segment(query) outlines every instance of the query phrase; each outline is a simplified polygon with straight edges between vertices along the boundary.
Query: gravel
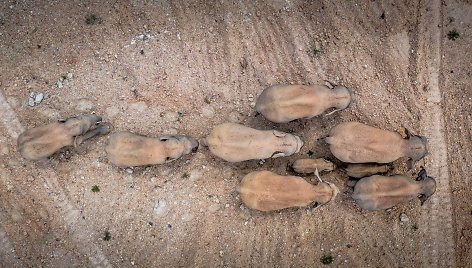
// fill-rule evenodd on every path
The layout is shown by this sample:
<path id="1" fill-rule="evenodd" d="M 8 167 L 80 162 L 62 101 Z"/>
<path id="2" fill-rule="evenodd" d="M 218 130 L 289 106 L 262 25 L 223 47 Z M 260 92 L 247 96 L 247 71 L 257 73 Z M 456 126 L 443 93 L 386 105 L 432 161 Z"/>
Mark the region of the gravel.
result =
<path id="1" fill-rule="evenodd" d="M 400 217 L 400 221 L 403 222 L 408 222 L 409 220 L 408 216 L 404 213 L 401 213 L 399 219 Z"/>
<path id="2" fill-rule="evenodd" d="M 29 93 L 28 105 L 31 107 L 33 107 L 40 104 L 42 102 L 44 98 L 44 94 L 40 92 L 33 91 Z"/>

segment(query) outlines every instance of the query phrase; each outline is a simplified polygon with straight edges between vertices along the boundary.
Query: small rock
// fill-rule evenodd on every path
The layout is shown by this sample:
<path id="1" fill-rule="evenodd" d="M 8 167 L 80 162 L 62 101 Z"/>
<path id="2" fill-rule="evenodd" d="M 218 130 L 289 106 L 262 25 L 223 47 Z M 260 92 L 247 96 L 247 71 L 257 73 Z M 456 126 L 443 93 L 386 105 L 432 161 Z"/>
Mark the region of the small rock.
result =
<path id="1" fill-rule="evenodd" d="M 34 99 L 33 98 L 29 98 L 28 100 L 28 104 L 30 107 L 34 107 L 35 105 Z"/>
<path id="2" fill-rule="evenodd" d="M 202 108 L 201 112 L 204 117 L 213 117 L 215 113 L 215 112 L 214 108 L 210 105 L 206 105 Z"/>
<path id="3" fill-rule="evenodd" d="M 217 212 L 220 208 L 221 207 L 217 204 L 213 204 L 209 206 L 208 209 L 209 212 L 213 213 Z"/>
<path id="4" fill-rule="evenodd" d="M 67 73 L 67 79 L 69 79 L 69 80 L 73 78 L 73 74 L 71 73 Z"/>
<path id="5" fill-rule="evenodd" d="M 166 206 L 166 202 L 163 200 L 157 200 L 153 209 L 156 215 L 160 216 L 164 215 L 167 211 Z"/>
<path id="6" fill-rule="evenodd" d="M 400 221 L 403 222 L 408 222 L 409 220 L 408 216 L 404 213 L 401 213 L 400 216 Z"/>
<path id="7" fill-rule="evenodd" d="M 133 173 L 133 169 L 129 168 L 126 168 L 125 170 L 128 174 L 132 174 Z"/>
<path id="8" fill-rule="evenodd" d="M 182 217 L 182 221 L 187 222 L 191 221 L 194 217 L 194 215 L 190 213 L 185 213 Z"/>
<path id="9" fill-rule="evenodd" d="M 34 102 L 37 104 L 40 104 L 44 97 L 44 94 L 39 92 L 39 94 L 38 92 L 34 98 Z"/>
<path id="10" fill-rule="evenodd" d="M 61 80 L 58 80 L 56 83 L 56 87 L 60 89 L 63 88 L 63 84 Z"/>
<path id="11" fill-rule="evenodd" d="M 82 98 L 78 100 L 76 106 L 76 110 L 82 112 L 88 112 L 92 110 L 94 105 L 92 101 L 86 98 Z"/>
<path id="12" fill-rule="evenodd" d="M 254 101 L 254 97 L 253 94 L 249 94 L 248 96 L 248 100 L 251 102 Z"/>

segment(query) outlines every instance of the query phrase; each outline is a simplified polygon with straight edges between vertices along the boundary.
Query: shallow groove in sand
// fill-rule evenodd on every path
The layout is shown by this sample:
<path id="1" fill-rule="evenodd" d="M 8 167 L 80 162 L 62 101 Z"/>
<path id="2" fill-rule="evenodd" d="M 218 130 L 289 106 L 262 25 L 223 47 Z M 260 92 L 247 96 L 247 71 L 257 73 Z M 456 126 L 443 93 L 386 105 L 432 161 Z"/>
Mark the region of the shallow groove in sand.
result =
<path id="1" fill-rule="evenodd" d="M 54 171 L 49 168 L 38 171 L 42 175 L 40 177 L 44 182 L 46 193 L 54 203 L 54 210 L 50 209 L 51 213 L 53 211 L 58 212 L 57 219 L 64 219 L 65 224 L 74 238 L 79 248 L 88 258 L 91 263 L 94 267 L 111 267 L 111 265 L 104 254 L 101 251 L 89 238 L 90 234 L 85 223 L 80 225 L 81 218 L 80 211 L 72 205 L 72 203 L 68 198 L 58 181 L 58 177 Z M 21 133 L 25 128 L 23 127 L 15 113 L 8 103 L 2 92 L 0 92 L 0 114 L 2 114 L 1 121 L 11 137 L 16 140 Z M 8 236 L 0 234 L 0 241 L 2 241 Z"/>
<path id="2" fill-rule="evenodd" d="M 0 248 L 1 264 L 5 264 L 9 267 L 23 267 L 23 265 L 16 255 L 15 250 L 7 235 L 5 231 L 0 227 Z"/>
<path id="3" fill-rule="evenodd" d="M 422 85 L 428 85 L 428 91 L 425 96 L 427 108 L 422 115 L 421 126 L 429 142 L 428 147 L 429 153 L 426 163 L 428 174 L 436 179 L 437 185 L 436 193 L 425 204 L 422 216 L 425 227 L 425 231 L 423 255 L 423 267 L 455 267 L 455 259 L 450 182 L 446 142 L 444 128 L 445 124 L 443 112 L 441 105 L 442 100 L 439 79 L 441 68 L 441 28 L 442 22 L 441 1 L 420 1 L 418 44 L 418 82 Z"/>

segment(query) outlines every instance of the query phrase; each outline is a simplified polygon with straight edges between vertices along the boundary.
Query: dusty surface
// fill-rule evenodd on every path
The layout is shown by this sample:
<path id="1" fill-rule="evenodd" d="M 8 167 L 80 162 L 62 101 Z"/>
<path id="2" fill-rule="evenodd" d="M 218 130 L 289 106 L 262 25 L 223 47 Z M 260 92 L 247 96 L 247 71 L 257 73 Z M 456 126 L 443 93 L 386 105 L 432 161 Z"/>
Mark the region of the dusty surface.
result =
<path id="1" fill-rule="evenodd" d="M 0 267 L 44 266 L 49 267 L 153 267 L 184 266 L 207 267 L 223 266 L 236 267 L 323 267 L 320 258 L 325 255 L 333 256 L 332 267 L 472 267 L 471 120 L 472 4 L 468 1 L 434 1 L 395 1 L 337 1 L 291 1 L 253 2 L 205 1 L 192 3 L 166 1 L 132 2 L 36 1 L 4 1 L 0 7 Z M 363 212 L 352 201 L 346 175 L 340 170 L 322 174 L 324 180 L 335 183 L 341 191 L 334 203 L 314 209 L 289 209 L 274 213 L 255 212 L 242 206 L 235 189 L 244 175 L 255 170 L 269 170 L 286 176 L 286 165 L 314 151 L 313 158 L 324 157 L 338 164 L 322 139 L 337 123 L 355 120 L 389 130 L 401 129 L 402 124 L 430 139 L 430 154 L 410 172 L 405 171 L 405 160 L 396 161 L 394 172 L 414 177 L 422 164 L 438 182 L 438 192 L 421 208 L 418 199 L 389 211 Z M 276 128 L 302 137 L 306 144 L 299 154 L 286 158 L 230 164 L 214 157 L 203 147 L 197 153 L 166 165 L 131 169 L 118 168 L 108 164 L 104 150 L 107 136 L 92 140 L 77 148 L 66 148 L 40 164 L 23 160 L 16 151 L 16 138 L 23 130 L 76 114 L 95 111 L 118 130 L 127 130 L 151 136 L 174 132 L 203 138 L 214 125 L 229 121 L 260 129 Z M 284 83 L 322 84 L 325 79 L 354 89 L 356 101 L 349 109 L 329 115 L 278 125 L 255 116 L 253 108 L 256 96 L 267 86 Z M 31 91 L 43 93 L 45 97 L 38 104 L 29 99 Z M 84 17 L 95 14 L 99 23 L 87 24 Z M 456 40 L 449 40 L 448 33 L 454 29 L 460 34 Z M 61 88 L 55 83 L 64 75 Z M 316 183 L 314 176 L 307 176 L 309 182 Z M 108 229 L 110 240 L 102 239 Z M 140 34 L 150 35 L 143 42 Z M 100 192 L 91 191 L 96 184 Z"/>

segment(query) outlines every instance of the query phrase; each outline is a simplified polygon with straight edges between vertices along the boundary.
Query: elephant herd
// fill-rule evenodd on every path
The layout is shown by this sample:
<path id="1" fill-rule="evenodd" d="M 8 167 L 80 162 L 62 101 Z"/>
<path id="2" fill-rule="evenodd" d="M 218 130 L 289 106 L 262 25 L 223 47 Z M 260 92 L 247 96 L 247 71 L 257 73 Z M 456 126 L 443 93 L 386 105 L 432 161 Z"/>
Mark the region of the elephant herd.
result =
<path id="1" fill-rule="evenodd" d="M 344 122 L 333 127 L 325 139 L 332 154 L 341 161 L 348 164 L 346 172 L 350 177 L 358 179 L 353 185 L 354 189 L 352 197 L 361 208 L 368 210 L 383 210 L 419 197 L 423 204 L 435 191 L 437 182 L 422 169 L 415 180 L 405 175 L 384 176 L 376 174 L 388 172 L 392 167 L 386 164 L 401 158 L 408 158 L 408 167 L 413 169 L 415 162 L 427 155 L 427 141 L 425 137 L 411 134 L 407 131 L 405 139 L 398 133 L 380 129 L 357 122 Z M 224 123 L 214 127 L 209 134 L 199 142 L 194 138 L 183 135 L 169 135 L 157 137 L 148 137 L 125 131 L 111 133 L 104 149 L 110 164 L 123 167 L 163 164 L 176 160 L 184 155 L 196 152 L 200 144 L 206 146 L 212 154 L 229 162 L 237 162 L 282 157 L 297 154 L 304 144 L 301 137 L 276 130 L 260 130 L 234 123 Z M 291 166 L 296 173 L 315 173 L 319 180 L 318 184 L 314 185 L 297 176 L 283 176 L 267 170 L 251 172 L 244 177 L 237 189 L 243 202 L 247 207 L 262 211 L 271 211 L 294 207 L 304 207 L 313 204 L 326 204 L 336 197 L 339 189 L 332 183 L 321 181 L 318 171 L 331 171 L 336 169 L 335 164 L 323 159 L 298 159 Z M 272 122 L 281 124 L 300 119 L 308 119 L 321 114 L 331 108 L 341 110 L 349 107 L 353 96 L 351 90 L 343 86 L 321 85 L 278 85 L 267 88 L 258 96 L 255 107 L 256 111 Z M 78 146 L 86 140 L 95 136 L 109 134 L 112 130 L 97 114 L 77 116 L 27 130 L 20 135 L 17 142 L 18 150 L 24 158 L 35 161 L 49 157 L 64 146 Z"/>

